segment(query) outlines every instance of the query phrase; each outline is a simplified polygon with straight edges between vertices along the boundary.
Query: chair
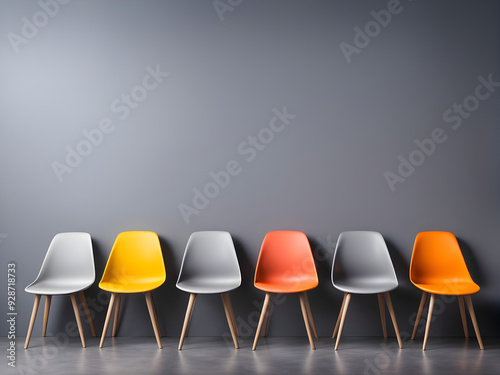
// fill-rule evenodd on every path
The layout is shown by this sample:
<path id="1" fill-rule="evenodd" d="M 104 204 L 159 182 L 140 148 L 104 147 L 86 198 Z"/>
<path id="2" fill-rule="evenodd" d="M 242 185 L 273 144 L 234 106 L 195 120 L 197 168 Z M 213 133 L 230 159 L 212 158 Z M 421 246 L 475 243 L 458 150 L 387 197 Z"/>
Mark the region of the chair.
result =
<path id="1" fill-rule="evenodd" d="M 428 294 L 430 294 L 430 299 L 427 319 L 422 350 L 426 348 L 436 295 L 457 295 L 465 337 L 468 337 L 467 323 L 464 302 L 467 306 L 480 348 L 484 349 L 472 303 L 471 295 L 478 292 L 480 288 L 472 279 L 469 273 L 456 237 L 451 232 L 435 231 L 417 233 L 410 265 L 410 280 L 415 286 L 423 291 L 412 335 L 412 341 L 415 337 L 422 313 Z"/>
<path id="2" fill-rule="evenodd" d="M 239 335 L 234 313 L 230 299 L 229 292 L 241 286 L 241 274 L 233 242 L 230 233 L 222 231 L 203 231 L 192 233 L 189 239 L 184 254 L 176 287 L 181 290 L 190 293 L 190 296 L 178 348 L 182 349 L 183 344 L 189 323 L 193 313 L 196 300 L 198 294 L 221 294 L 223 305 L 235 348 L 239 348 L 237 337 Z"/>
<path id="3" fill-rule="evenodd" d="M 52 295 L 70 295 L 81 340 L 82 346 L 86 347 L 76 296 L 78 294 L 91 329 L 92 335 L 96 336 L 87 302 L 83 291 L 91 286 L 95 280 L 95 273 L 91 237 L 88 233 L 70 232 L 56 234 L 51 242 L 37 277 L 31 284 L 26 287 L 25 291 L 35 295 L 35 299 L 24 348 L 28 348 L 41 296 L 45 294 L 45 304 L 42 336 L 46 337 L 46 332 Z"/>
<path id="4" fill-rule="evenodd" d="M 99 347 L 102 349 L 114 305 L 115 311 L 112 334 L 115 337 L 122 294 L 139 293 L 144 293 L 158 347 L 162 348 L 158 320 L 151 291 L 162 285 L 166 278 L 166 273 L 159 239 L 156 233 L 147 231 L 131 231 L 120 233 L 117 237 L 112 249 L 99 286 L 103 290 L 111 292 L 111 296 Z"/>
<path id="5" fill-rule="evenodd" d="M 391 317 L 399 346 L 402 349 L 402 343 L 394 311 L 389 292 L 397 288 L 398 283 L 391 259 L 384 239 L 380 233 L 369 231 L 349 231 L 340 233 L 333 258 L 331 279 L 334 287 L 345 293 L 332 338 L 337 335 L 335 350 L 338 348 L 348 308 L 352 294 L 377 294 L 384 338 L 387 338 L 384 298 Z"/>
<path id="6" fill-rule="evenodd" d="M 307 236 L 303 232 L 295 231 L 274 231 L 266 234 L 260 252 L 256 268 L 254 286 L 266 293 L 252 349 L 255 350 L 263 327 L 263 336 L 266 336 L 268 321 L 274 294 L 279 293 L 298 293 L 303 317 L 311 349 L 315 349 L 314 343 L 311 332 L 311 327 L 317 339 L 317 334 L 306 291 L 313 289 L 319 284 L 313 256 Z"/>

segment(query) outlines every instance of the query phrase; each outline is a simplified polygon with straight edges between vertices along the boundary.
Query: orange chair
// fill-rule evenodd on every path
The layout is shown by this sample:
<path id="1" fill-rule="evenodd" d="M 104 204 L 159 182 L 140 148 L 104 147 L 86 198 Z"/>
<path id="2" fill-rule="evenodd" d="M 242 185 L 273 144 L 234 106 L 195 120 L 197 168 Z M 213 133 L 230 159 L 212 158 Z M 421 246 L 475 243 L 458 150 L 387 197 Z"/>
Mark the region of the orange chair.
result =
<path id="1" fill-rule="evenodd" d="M 114 306 L 115 312 L 112 335 L 115 336 L 122 294 L 137 293 L 144 293 L 158 347 L 163 348 L 160 339 L 161 333 L 159 327 L 158 320 L 151 291 L 162 285 L 166 278 L 166 273 L 159 239 L 156 233 L 148 231 L 131 231 L 120 233 L 116 239 L 111 252 L 99 286 L 103 290 L 111 292 L 111 296 L 99 347 L 102 348 Z"/>
<path id="2" fill-rule="evenodd" d="M 433 232 L 422 232 L 417 235 L 414 246 L 410 268 L 410 280 L 415 286 L 423 291 L 412 335 L 412 341 L 415 337 L 422 313 L 428 294 L 431 294 L 423 344 L 423 351 L 426 347 L 436 294 L 445 295 L 457 295 L 465 337 L 468 337 L 467 324 L 464 303 L 464 299 L 468 309 L 480 348 L 484 349 L 476 319 L 470 295 L 478 292 L 480 288 L 471 278 L 456 238 L 452 233 L 437 231 Z"/>
<path id="3" fill-rule="evenodd" d="M 266 292 L 265 298 L 258 325 L 252 349 L 255 351 L 262 327 L 264 336 L 266 336 L 268 321 L 273 298 L 275 293 L 299 293 L 300 303 L 307 333 L 311 348 L 316 349 L 311 333 L 311 327 L 317 339 L 317 334 L 306 292 L 318 286 L 318 279 L 313 256 L 307 236 L 303 232 L 295 231 L 274 231 L 267 233 L 264 239 L 257 264 L 254 283 L 255 287 Z"/>

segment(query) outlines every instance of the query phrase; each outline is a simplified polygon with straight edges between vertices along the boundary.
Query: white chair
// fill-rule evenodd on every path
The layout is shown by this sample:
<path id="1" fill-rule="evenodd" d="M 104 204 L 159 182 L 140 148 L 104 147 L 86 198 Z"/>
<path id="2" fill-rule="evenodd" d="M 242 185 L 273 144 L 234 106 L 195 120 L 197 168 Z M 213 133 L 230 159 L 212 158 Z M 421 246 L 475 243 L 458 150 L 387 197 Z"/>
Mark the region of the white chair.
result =
<path id="1" fill-rule="evenodd" d="M 229 292 L 239 287 L 241 283 L 241 274 L 233 242 L 230 233 L 222 231 L 204 231 L 193 233 L 188 240 L 176 286 L 180 290 L 190 293 L 190 297 L 183 326 L 178 349 L 181 350 L 190 320 L 192 316 L 195 302 L 198 294 L 221 294 L 222 300 L 235 348 L 240 348 L 236 337 L 239 335 L 233 309 L 230 300 Z"/>
<path id="2" fill-rule="evenodd" d="M 402 349 L 402 343 L 394 311 L 389 292 L 398 287 L 398 282 L 387 246 L 382 235 L 378 232 L 366 231 L 347 231 L 340 234 L 335 251 L 334 256 L 331 275 L 333 286 L 344 293 L 344 297 L 332 338 L 338 334 L 335 346 L 336 351 L 338 348 L 349 304 L 352 294 L 377 294 L 384 338 L 387 338 L 384 298 L 391 317 L 399 346 Z"/>
<path id="3" fill-rule="evenodd" d="M 95 273 L 91 239 L 89 233 L 72 232 L 57 234 L 53 239 L 47 252 L 36 280 L 26 287 L 25 291 L 35 295 L 35 299 L 24 348 L 28 348 L 29 343 L 34 325 L 39 304 L 42 295 L 46 295 L 45 304 L 42 336 L 45 337 L 51 300 L 52 295 L 70 295 L 83 348 L 86 347 L 76 296 L 79 295 L 83 307 L 91 329 L 92 335 L 96 336 L 89 309 L 83 291 L 91 286 L 95 280 Z"/>

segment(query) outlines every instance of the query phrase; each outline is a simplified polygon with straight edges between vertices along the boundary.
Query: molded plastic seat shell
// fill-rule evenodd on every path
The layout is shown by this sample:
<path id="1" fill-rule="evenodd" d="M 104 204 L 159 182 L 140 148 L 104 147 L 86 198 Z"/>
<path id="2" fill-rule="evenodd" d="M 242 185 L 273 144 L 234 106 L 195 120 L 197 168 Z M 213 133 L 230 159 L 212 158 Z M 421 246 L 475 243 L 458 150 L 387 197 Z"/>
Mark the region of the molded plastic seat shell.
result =
<path id="1" fill-rule="evenodd" d="M 120 233 L 117 237 L 114 244 L 101 280 L 98 286 L 104 290 L 115 293 L 135 293 L 146 292 L 155 289 L 163 284 L 166 279 L 166 274 L 162 252 L 158 236 L 155 232 L 145 231 L 130 231 Z"/>
<path id="2" fill-rule="evenodd" d="M 331 278 L 334 287 L 346 293 L 361 294 L 375 294 L 388 292 L 397 288 L 398 284 L 397 279 L 387 246 L 381 233 L 370 231 L 348 231 L 340 234 L 334 255 Z"/>
<path id="3" fill-rule="evenodd" d="M 413 284 L 420 289 L 428 293 L 446 295 L 470 295 L 478 292 L 480 288 L 472 279 L 467 268 L 465 261 L 456 237 L 451 232 L 436 231 L 420 232 L 416 237 L 410 267 L 410 279 Z"/>
<path id="4" fill-rule="evenodd" d="M 306 291 L 315 288 L 318 284 L 318 279 L 314 260 L 308 239 L 304 232 L 296 231 L 273 231 L 266 234 L 261 249 L 256 268 L 255 279 L 254 283 L 255 287 L 266 292 L 277 293 L 294 293 Z"/>
<path id="5" fill-rule="evenodd" d="M 24 290 L 29 293 L 43 295 L 63 295 L 75 293 L 86 289 L 94 283 L 95 279 L 95 272 L 91 238 L 90 234 L 79 232 L 70 232 L 56 234 L 50 244 L 37 278 L 29 285 Z"/>
<path id="6" fill-rule="evenodd" d="M 177 283 L 177 288 L 188 293 L 203 294 L 213 294 L 224 293 L 238 288 L 241 284 L 241 274 L 233 242 L 230 233 L 223 231 L 201 231 L 192 233 L 188 241 L 183 258 Z"/>

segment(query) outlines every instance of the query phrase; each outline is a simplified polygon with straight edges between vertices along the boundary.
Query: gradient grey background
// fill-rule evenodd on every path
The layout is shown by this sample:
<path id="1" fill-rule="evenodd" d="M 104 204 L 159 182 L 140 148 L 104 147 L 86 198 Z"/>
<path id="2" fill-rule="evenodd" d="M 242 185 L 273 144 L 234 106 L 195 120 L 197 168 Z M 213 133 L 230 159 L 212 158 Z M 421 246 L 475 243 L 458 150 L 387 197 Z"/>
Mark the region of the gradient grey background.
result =
<path id="1" fill-rule="evenodd" d="M 167 269 L 167 282 L 154 293 L 163 335 L 179 336 L 189 296 L 174 287 L 188 235 L 197 230 L 227 230 L 233 235 L 242 271 L 243 285 L 231 295 L 242 334 L 254 329 L 264 294 L 253 287 L 253 275 L 263 236 L 270 230 L 302 230 L 308 235 L 315 255 L 321 285 L 308 294 L 320 336 L 331 335 L 343 296 L 329 282 L 333 248 L 340 232 L 348 230 L 373 230 L 381 232 L 387 241 L 400 283 L 392 298 L 401 331 L 411 331 L 410 318 L 417 309 L 421 293 L 409 283 L 408 270 L 414 239 L 419 230 L 451 230 L 459 239 L 471 273 L 482 289 L 473 299 L 482 335 L 500 335 L 500 260 L 498 230 L 500 222 L 500 131 L 498 127 L 500 90 L 495 91 L 455 130 L 442 118 L 445 111 L 474 93 L 480 75 L 500 82 L 500 3 L 493 1 L 401 1 L 402 11 L 348 63 L 338 45 L 342 42 L 353 44 L 355 26 L 362 28 L 374 18 L 369 12 L 387 8 L 387 1 L 244 1 L 219 17 L 211 1 L 73 1 L 60 7 L 59 12 L 15 53 L 7 36 L 10 31 L 20 35 L 24 17 L 30 19 L 41 9 L 36 1 L 0 1 L 0 209 L 1 303 L 6 306 L 7 262 L 17 263 L 17 334 L 25 336 L 34 298 L 23 290 L 36 276 L 53 235 L 62 231 L 87 231 L 93 236 L 97 281 L 86 295 L 97 297 L 97 285 L 117 233 L 129 230 L 152 230 L 160 235 Z M 178 210 L 181 203 L 192 205 L 193 191 L 212 181 L 208 173 L 223 170 L 229 160 L 237 160 L 243 170 L 187 225 Z M 108 116 L 116 127 L 60 184 L 50 164 L 64 161 L 67 146 L 74 148 L 85 138 L 81 131 L 95 129 Z M 397 172 L 399 154 L 406 158 L 416 148 L 415 139 L 429 138 L 438 126 L 449 137 L 392 193 L 383 172 Z M 344 335 L 382 335 L 376 296 L 353 297 Z M 189 335 L 221 335 L 229 332 L 219 296 L 199 297 Z M 141 83 L 149 65 L 171 74 L 124 120 L 110 110 L 112 102 Z M 297 116 L 250 163 L 238 151 L 239 144 L 269 125 L 274 110 L 284 109 Z M 143 296 L 135 295 L 124 298 L 118 336 L 154 335 Z M 269 335 L 306 335 L 297 296 L 293 295 L 274 310 Z M 457 302 L 436 307 L 436 319 L 431 328 L 431 335 L 463 335 Z M 50 335 L 64 330 L 65 323 L 75 320 L 69 298 L 53 298 L 48 330 Z M 107 305 L 101 303 L 96 311 L 96 330 L 101 332 Z M 43 311 L 41 306 L 33 335 L 40 336 Z M 0 319 L 1 336 L 7 333 L 7 321 Z"/>

